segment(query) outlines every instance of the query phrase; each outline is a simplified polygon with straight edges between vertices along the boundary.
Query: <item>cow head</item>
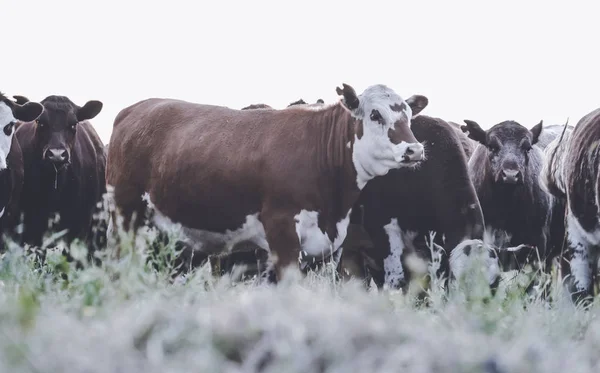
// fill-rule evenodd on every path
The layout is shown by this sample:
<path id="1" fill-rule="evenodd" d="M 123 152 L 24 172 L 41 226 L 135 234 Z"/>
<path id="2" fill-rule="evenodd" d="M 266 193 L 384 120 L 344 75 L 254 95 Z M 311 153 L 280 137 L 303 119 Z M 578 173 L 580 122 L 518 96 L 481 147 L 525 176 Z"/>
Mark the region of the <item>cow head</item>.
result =
<path id="1" fill-rule="evenodd" d="M 44 109 L 40 103 L 30 102 L 23 104 L 11 101 L 0 92 L 0 170 L 7 169 L 7 157 L 11 148 L 14 134 L 16 129 L 17 121 L 29 122 L 34 120 L 40 116 Z"/>
<path id="2" fill-rule="evenodd" d="M 376 176 L 384 175 L 391 169 L 413 166 L 425 159 L 425 153 L 423 145 L 417 141 L 410 128 L 411 119 L 423 110 L 428 105 L 428 100 L 425 96 L 415 95 L 405 101 L 391 89 L 384 85 L 369 86 L 359 97 L 351 86 L 343 83 L 343 88 L 337 88 L 337 94 L 343 96 L 342 104 L 357 121 L 354 146 L 352 155 L 354 164 L 359 176 L 359 185 L 360 189 L 370 179 Z"/>
<path id="3" fill-rule="evenodd" d="M 530 153 L 537 142 L 543 127 L 543 121 L 534 126 L 530 130 L 516 122 L 512 121 L 507 121 L 500 123 L 485 131 L 474 121 L 465 120 L 466 126 L 460 127 L 464 132 L 468 132 L 469 137 L 485 146 L 487 150 L 493 177 L 495 182 L 500 184 L 521 185 L 524 183 L 524 177 L 530 157 Z"/>
<path id="4" fill-rule="evenodd" d="M 75 104 L 69 99 L 63 96 L 50 96 L 41 101 L 44 106 L 44 113 L 37 118 L 35 126 L 35 142 L 38 148 L 40 157 L 43 161 L 53 165 L 57 168 L 70 164 L 72 151 L 75 141 L 78 124 L 83 121 L 94 118 L 101 110 L 103 106 L 102 102 L 98 101 L 88 101 L 85 105 L 81 107 Z"/>

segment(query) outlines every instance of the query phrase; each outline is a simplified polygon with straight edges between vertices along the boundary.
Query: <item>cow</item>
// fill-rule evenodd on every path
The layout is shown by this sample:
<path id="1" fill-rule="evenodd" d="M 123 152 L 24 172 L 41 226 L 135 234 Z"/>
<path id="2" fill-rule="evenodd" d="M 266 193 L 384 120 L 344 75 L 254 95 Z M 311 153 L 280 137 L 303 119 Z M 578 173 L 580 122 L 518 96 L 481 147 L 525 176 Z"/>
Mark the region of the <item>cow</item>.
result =
<path id="1" fill-rule="evenodd" d="M 466 240 L 482 240 L 485 226 L 482 210 L 467 168 L 467 159 L 463 151 L 459 134 L 443 119 L 422 115 L 412 119 L 411 129 L 418 141 L 424 144 L 428 158 L 416 169 L 396 169 L 372 180 L 362 191 L 353 211 L 361 213 L 353 214 L 351 221 L 354 231 L 343 244 L 340 267 L 342 274 L 350 265 L 363 276 L 367 272 L 378 287 L 404 288 L 412 278 L 404 260 L 407 254 L 413 253 L 422 258 L 433 259 L 429 253 L 413 249 L 427 247 L 425 239 L 429 237 L 430 232 L 435 232 L 434 242 L 446 251 L 437 274 L 448 280 L 450 276 L 447 258 L 455 247 Z M 499 273 L 490 275 L 490 285 L 496 285 Z M 359 256 L 358 251 L 363 258 L 363 265 L 354 263 Z"/>
<path id="2" fill-rule="evenodd" d="M 600 242 L 600 146 L 600 109 L 596 109 L 583 116 L 571 131 L 566 130 L 552 141 L 546 148 L 546 158 L 540 177 L 540 182 L 546 190 L 558 199 L 564 201 L 566 205 L 562 215 L 566 224 L 565 245 L 560 267 L 565 287 L 574 302 L 586 304 L 593 295 L 593 283 L 597 273 Z"/>
<path id="3" fill-rule="evenodd" d="M 483 211 L 486 228 L 495 233 L 496 237 L 506 233 L 510 237 L 506 244 L 515 247 L 524 245 L 530 249 L 521 250 L 500 258 L 504 270 L 517 268 L 527 262 L 535 262 L 538 254 L 541 259 L 542 269 L 549 270 L 563 239 L 559 220 L 557 232 L 551 232 L 551 227 L 557 222 L 553 217 L 553 212 L 560 209 L 560 202 L 555 199 L 542 188 L 539 179 L 544 159 L 543 150 L 538 144 L 543 128 L 543 120 L 529 129 L 515 121 L 504 121 L 493 126 L 485 131 L 475 121 L 465 120 L 465 125 L 460 128 L 472 139 L 479 143 L 469 161 L 469 171 Z M 549 136 L 556 132 L 548 131 Z"/>
<path id="4" fill-rule="evenodd" d="M 178 100 L 149 98 L 122 109 L 115 119 L 110 141 L 107 168 L 107 183 L 112 187 L 116 211 L 112 216 L 117 228 L 138 230 L 149 210 L 154 223 L 160 230 L 176 232 L 196 250 L 211 254 L 228 251 L 238 244 L 249 242 L 269 252 L 269 279 L 277 283 L 288 268 L 296 269 L 301 250 L 313 257 L 337 251 L 344 239 L 352 207 L 365 185 L 377 176 L 386 174 L 392 169 L 418 166 L 425 156 L 425 150 L 410 131 L 410 120 L 429 104 L 426 96 L 414 95 L 405 100 L 384 84 L 370 86 L 359 96 L 349 84 L 335 90 L 343 98 L 337 103 L 309 109 L 302 106 L 280 110 L 239 110 Z"/>
<path id="5" fill-rule="evenodd" d="M 19 202 L 22 189 L 24 174 L 22 151 L 18 141 L 14 136 L 18 123 L 32 121 L 38 118 L 42 113 L 44 109 L 42 105 L 35 102 L 19 103 L 18 100 L 13 101 L 0 92 L 0 128 L 2 128 L 0 135 L 0 231 L 1 233 L 14 239 L 15 229 L 19 221 Z M 4 243 L 2 243 L 0 251 L 4 251 Z"/>
<path id="6" fill-rule="evenodd" d="M 37 247 L 42 246 L 44 234 L 48 232 L 49 220 L 58 215 L 59 221 L 55 229 L 59 231 L 66 231 L 64 239 L 68 245 L 76 239 L 88 244 L 89 256 L 101 245 L 102 238 L 106 234 L 95 234 L 97 229 L 102 229 L 102 225 L 93 224 L 93 216 L 98 210 L 98 205 L 106 191 L 105 173 L 106 161 L 103 143 L 89 121 L 99 114 L 103 105 L 100 101 L 92 100 L 81 106 L 76 105 L 68 97 L 52 95 L 41 101 L 45 111 L 36 119 L 22 124 L 15 133 L 22 148 L 25 174 L 20 208 L 24 225 L 22 243 Z"/>

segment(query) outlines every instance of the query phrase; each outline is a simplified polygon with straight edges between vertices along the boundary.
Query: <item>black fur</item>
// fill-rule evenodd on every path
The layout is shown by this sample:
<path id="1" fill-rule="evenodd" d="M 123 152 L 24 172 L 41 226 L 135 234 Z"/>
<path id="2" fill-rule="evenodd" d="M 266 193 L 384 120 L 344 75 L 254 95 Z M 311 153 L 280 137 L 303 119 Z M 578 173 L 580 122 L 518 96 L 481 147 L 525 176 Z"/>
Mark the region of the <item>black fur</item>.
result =
<path id="1" fill-rule="evenodd" d="M 362 223 L 373 243 L 373 248 L 366 250 L 359 248 L 367 258 L 369 270 L 379 288 L 384 283 L 383 262 L 390 252 L 389 240 L 384 228 L 394 217 L 403 231 L 418 231 L 417 240 L 424 242 L 430 231 L 436 231 L 436 242 L 445 249 L 448 255 L 454 247 L 464 239 L 482 239 L 484 224 L 482 212 L 468 173 L 467 161 L 456 130 L 441 119 L 421 115 L 412 119 L 411 128 L 417 140 L 424 143 L 427 159 L 417 170 L 401 169 L 391 170 L 387 175 L 373 179 L 367 184 L 354 208 L 351 223 L 358 224 Z M 351 252 L 356 249 L 348 236 L 343 246 L 342 263 Z M 448 275 L 447 257 L 442 263 L 440 275 Z M 410 274 L 405 268 L 404 272 L 407 280 L 410 280 Z M 361 205 L 365 215 L 359 213 Z M 445 243 L 441 240 L 445 234 Z"/>
<path id="2" fill-rule="evenodd" d="M 48 227 L 48 220 L 54 217 L 54 213 L 59 213 L 60 221 L 55 230 L 67 229 L 66 241 L 70 242 L 75 238 L 84 240 L 91 252 L 104 244 L 106 225 L 97 226 L 92 223 L 94 214 L 98 211 L 97 206 L 106 190 L 105 174 L 106 158 L 104 147 L 98 135 L 87 119 L 93 118 L 103 108 L 99 101 L 90 101 L 80 108 L 65 96 L 49 96 L 41 102 L 45 109 L 43 114 L 34 122 L 23 123 L 18 129 L 16 135 L 22 147 L 24 160 L 25 177 L 20 209 L 24 216 L 23 242 L 35 246 L 40 246 Z M 66 158 L 61 164 L 44 157 L 49 147 L 64 149 Z"/>

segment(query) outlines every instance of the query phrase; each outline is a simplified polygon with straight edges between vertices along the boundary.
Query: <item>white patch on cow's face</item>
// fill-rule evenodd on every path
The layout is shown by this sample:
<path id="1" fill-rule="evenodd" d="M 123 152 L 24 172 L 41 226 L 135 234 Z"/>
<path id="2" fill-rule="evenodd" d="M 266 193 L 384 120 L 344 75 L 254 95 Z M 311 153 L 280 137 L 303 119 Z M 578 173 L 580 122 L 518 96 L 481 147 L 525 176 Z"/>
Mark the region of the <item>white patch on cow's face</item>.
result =
<path id="1" fill-rule="evenodd" d="M 7 169 L 7 157 L 9 153 L 11 146 L 15 130 L 13 125 L 10 130 L 10 134 L 8 135 L 5 133 L 4 128 L 11 123 L 17 122 L 13 115 L 12 109 L 4 102 L 0 102 L 0 170 Z"/>
<path id="2" fill-rule="evenodd" d="M 295 217 L 296 225 L 296 231 L 299 239 L 301 250 L 305 252 L 308 256 L 315 257 L 332 254 L 338 250 L 345 239 L 349 222 L 351 209 L 342 220 L 336 223 L 337 236 L 332 242 L 328 234 L 322 231 L 318 225 L 318 212 L 314 211 L 301 210 Z"/>
<path id="3" fill-rule="evenodd" d="M 152 203 L 146 193 L 143 199 L 147 200 L 149 207 L 154 210 L 153 222 L 159 230 L 174 235 L 184 242 L 190 245 L 194 250 L 206 253 L 211 253 L 230 252 L 238 244 L 245 242 L 251 243 L 266 251 L 270 252 L 263 224 L 258 217 L 258 213 L 246 216 L 246 219 L 242 226 L 234 230 L 227 230 L 223 233 L 214 232 L 186 227 L 179 223 L 174 223 L 171 219 L 160 212 Z"/>
<path id="4" fill-rule="evenodd" d="M 362 137 L 355 136 L 352 158 L 357 174 L 357 185 L 361 190 L 368 181 L 377 176 L 383 176 L 391 169 L 414 166 L 416 162 L 424 160 L 425 152 L 422 144 L 416 141 L 410 129 L 410 123 L 412 116 L 412 111 L 409 105 L 397 94 L 389 88 L 383 85 L 377 85 L 367 88 L 359 97 L 359 107 L 351 112 L 354 118 L 362 121 Z M 389 135 L 397 141 L 392 141 Z"/>
<path id="5" fill-rule="evenodd" d="M 390 253 L 384 260 L 384 286 L 393 289 L 397 289 L 402 286 L 405 279 L 403 266 L 402 265 L 402 256 L 405 246 L 405 245 L 402 239 L 402 233 L 396 218 L 392 218 L 390 223 L 383 227 L 388 237 L 390 248 Z"/>

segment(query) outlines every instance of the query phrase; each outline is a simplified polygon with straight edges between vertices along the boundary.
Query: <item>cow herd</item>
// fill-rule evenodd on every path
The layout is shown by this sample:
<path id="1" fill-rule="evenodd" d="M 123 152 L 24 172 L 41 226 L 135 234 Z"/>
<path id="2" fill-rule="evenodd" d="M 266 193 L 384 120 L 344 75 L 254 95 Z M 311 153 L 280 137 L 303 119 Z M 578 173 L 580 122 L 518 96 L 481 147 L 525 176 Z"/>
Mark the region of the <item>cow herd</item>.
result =
<path id="1" fill-rule="evenodd" d="M 264 104 L 253 104 L 240 110 L 173 99 L 146 99 L 123 109 L 117 114 L 108 146 L 103 145 L 90 121 L 102 111 L 102 102 L 93 100 L 79 106 L 65 96 L 49 96 L 38 103 L 21 96 L 0 96 L 0 227 L 4 236 L 23 245 L 42 248 L 47 232 L 63 231 L 66 242 L 83 241 L 92 253 L 118 241 L 117 228 L 134 233 L 147 224 L 174 235 L 187 250 L 205 258 L 227 258 L 230 264 L 257 264 L 256 270 L 266 281 L 277 282 L 286 270 L 306 270 L 326 260 L 332 261 L 341 277 L 356 277 L 381 287 L 405 288 L 412 280 L 406 259 L 413 253 L 428 261 L 434 260 L 430 246 L 441 248 L 438 273 L 447 281 L 457 277 L 472 252 L 485 252 L 484 270 L 491 286 L 499 284 L 500 272 L 531 262 L 548 271 L 554 261 L 560 265 L 567 289 L 576 301 L 592 296 L 600 242 L 600 150 L 600 108 L 582 118 L 576 126 L 538 124 L 528 127 L 508 120 L 484 129 L 473 120 L 465 120 L 463 125 L 421 114 L 428 104 L 427 97 L 418 94 L 404 99 L 386 85 L 372 85 L 359 94 L 348 84 L 336 89 L 341 99 L 335 103 L 295 101 L 281 111 Z M 115 207 L 108 222 L 94 219 L 108 190 Z"/>

